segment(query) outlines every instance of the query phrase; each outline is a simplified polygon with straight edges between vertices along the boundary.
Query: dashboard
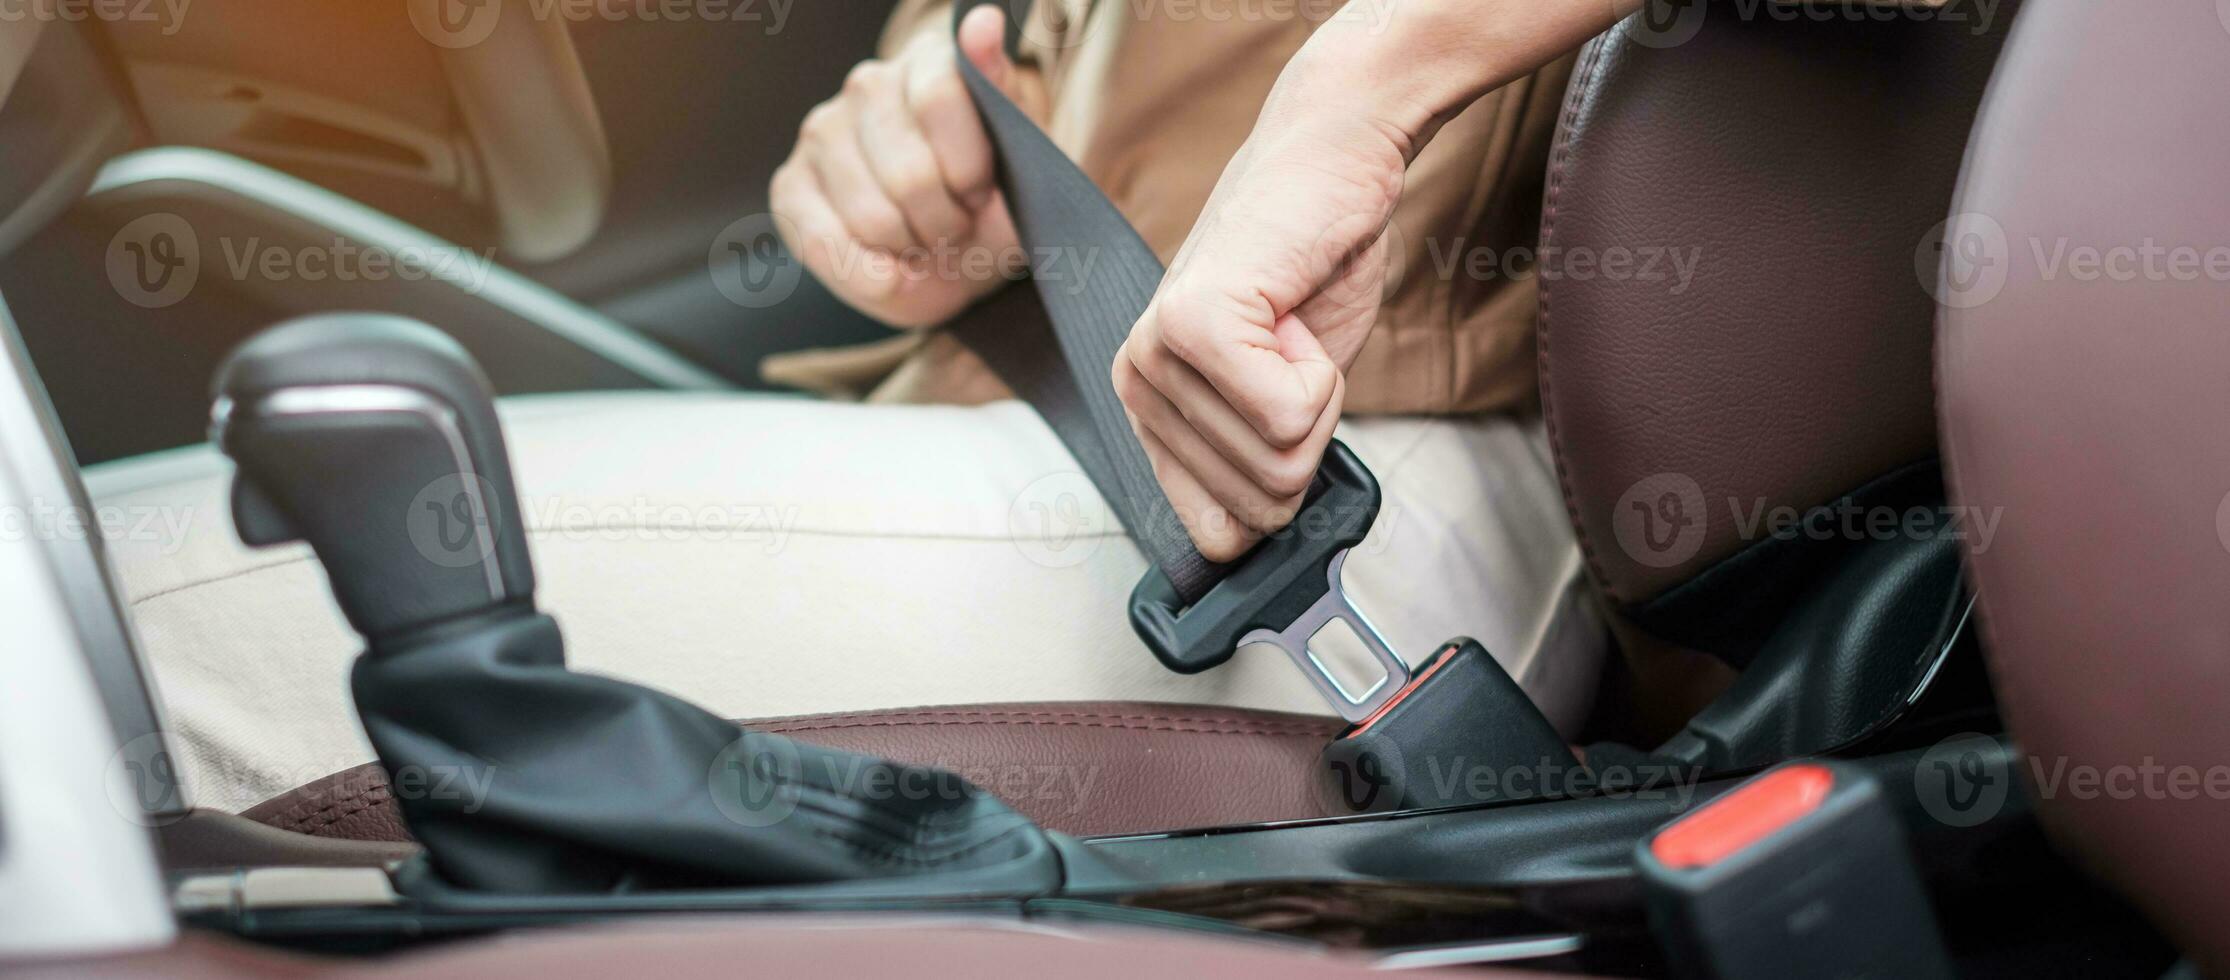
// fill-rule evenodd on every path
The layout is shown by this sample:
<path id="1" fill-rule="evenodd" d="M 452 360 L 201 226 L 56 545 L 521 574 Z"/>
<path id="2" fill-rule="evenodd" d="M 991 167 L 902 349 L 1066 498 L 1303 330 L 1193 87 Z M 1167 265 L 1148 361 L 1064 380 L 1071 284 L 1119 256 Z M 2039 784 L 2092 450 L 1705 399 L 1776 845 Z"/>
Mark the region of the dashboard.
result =
<path id="1" fill-rule="evenodd" d="M 84 189 L 100 160 L 133 143 L 208 148 L 250 159 L 425 224 L 454 239 L 500 245 L 514 259 L 537 262 L 571 252 L 589 239 L 603 217 L 611 192 L 611 164 L 601 119 L 563 19 L 537 15 L 528 0 L 498 0 L 477 6 L 472 35 L 460 38 L 441 29 L 441 0 L 411 0 L 410 4 L 268 3 L 252 0 L 199 0 L 189 5 L 141 4 L 97 23 L 17 17 L 0 24 L 0 77 L 10 79 L 0 134 L 8 137 L 0 205 L 14 238 L 0 235 L 3 252 Z M 18 219 L 16 212 L 34 203 L 45 206 Z"/>

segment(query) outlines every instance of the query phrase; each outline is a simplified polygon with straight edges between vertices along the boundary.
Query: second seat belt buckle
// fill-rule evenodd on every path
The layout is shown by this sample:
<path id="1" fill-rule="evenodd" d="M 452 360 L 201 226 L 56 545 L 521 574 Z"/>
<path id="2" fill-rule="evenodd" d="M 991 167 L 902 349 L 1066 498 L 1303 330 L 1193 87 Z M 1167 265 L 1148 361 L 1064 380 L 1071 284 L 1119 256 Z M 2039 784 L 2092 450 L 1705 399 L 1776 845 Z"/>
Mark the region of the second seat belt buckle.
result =
<path id="1" fill-rule="evenodd" d="M 1381 506 L 1382 492 L 1374 477 L 1349 448 L 1337 440 L 1330 443 L 1319 471 L 1319 485 L 1287 528 L 1269 537 L 1235 565 L 1228 576 L 1197 601 L 1186 607 L 1168 577 L 1151 568 L 1132 593 L 1129 616 L 1138 634 L 1162 664 L 1179 673 L 1197 673 L 1227 662 L 1240 647 L 1265 642 L 1284 650 L 1344 719 L 1353 722 L 1369 717 L 1409 683 L 1410 669 L 1344 593 L 1341 576 L 1347 554 L 1367 536 Z M 1354 691 L 1311 646 L 1317 635 L 1336 622 L 1348 626 L 1383 674 L 1373 683 Z"/>

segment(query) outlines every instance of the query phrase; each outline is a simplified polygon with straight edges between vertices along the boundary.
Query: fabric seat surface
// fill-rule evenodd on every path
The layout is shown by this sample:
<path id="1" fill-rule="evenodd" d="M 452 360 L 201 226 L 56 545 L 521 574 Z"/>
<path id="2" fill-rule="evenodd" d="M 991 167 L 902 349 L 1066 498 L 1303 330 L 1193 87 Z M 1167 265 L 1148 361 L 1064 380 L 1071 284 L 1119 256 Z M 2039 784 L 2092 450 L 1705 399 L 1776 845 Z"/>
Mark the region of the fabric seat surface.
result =
<path id="1" fill-rule="evenodd" d="M 727 717 L 751 719 L 994 703 L 1143 702 L 1324 715 L 1328 710 L 1282 654 L 1249 649 L 1224 668 L 1188 678 L 1164 671 L 1133 637 L 1121 606 L 1145 563 L 1048 429 L 1017 402 L 974 408 L 845 405 L 775 397 L 641 393 L 533 397 L 503 405 L 545 606 L 565 627 L 571 665 L 672 691 Z M 346 696 L 348 665 L 358 651 L 306 546 L 251 551 L 237 543 L 225 504 L 230 464 L 198 447 L 89 469 L 86 479 L 98 503 L 127 518 L 109 545 L 197 804 L 238 811 L 372 758 Z M 1403 655 L 1419 659 L 1456 634 L 1482 639 L 1561 726 L 1577 727 L 1593 688 L 1605 638 L 1578 586 L 1578 557 L 1536 428 L 1504 419 L 1363 419 L 1342 432 L 1389 491 L 1377 530 L 1348 563 L 1350 592 Z M 951 746 L 951 759 L 974 766 L 999 762 L 1002 750 Z M 1010 713 L 974 745 L 1020 745 Z"/>

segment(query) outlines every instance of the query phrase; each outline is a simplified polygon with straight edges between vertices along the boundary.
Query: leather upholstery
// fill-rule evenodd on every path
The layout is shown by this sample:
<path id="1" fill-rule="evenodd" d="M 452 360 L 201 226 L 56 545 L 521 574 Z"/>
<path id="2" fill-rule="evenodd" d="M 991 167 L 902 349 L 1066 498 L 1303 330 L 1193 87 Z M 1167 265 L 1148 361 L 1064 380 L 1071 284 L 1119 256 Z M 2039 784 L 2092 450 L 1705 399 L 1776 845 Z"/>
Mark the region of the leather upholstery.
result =
<path id="1" fill-rule="evenodd" d="M 384 977 L 554 980 L 573 977 L 887 976 L 980 978 L 1006 977 L 1125 978 L 1144 976 L 1261 977 L 1283 980 L 1384 976 L 1359 958 L 1321 955 L 1261 943 L 1108 927 L 1041 929 L 1003 920 L 927 919 L 870 920 L 758 916 L 747 920 L 699 921 L 516 934 L 366 962 L 312 958 L 189 933 L 170 948 L 123 956 L 38 963 L 0 963 L 10 977 L 131 978 L 373 978 Z M 1499 970 L 1466 970 L 1459 975 L 1476 978 L 1540 976 Z"/>
<path id="2" fill-rule="evenodd" d="M 1729 508 L 1818 507 L 1935 453 L 1931 375 L 1932 300 L 1915 270 L 1915 249 L 1947 212 L 1967 132 L 2014 4 L 2001 8 L 1992 31 L 1922 18 L 1738 18 L 1735 3 L 1704 0 L 1699 33 L 1671 47 L 1630 19 L 1586 48 L 1570 90 L 1549 176 L 1543 223 L 1544 255 L 1562 254 L 1567 275 L 1544 275 L 1539 326 L 1542 394 L 1567 506 L 1600 589 L 1630 616 L 1758 543 Z M 1675 280 L 1668 263 L 1611 274 L 1616 249 L 1695 251 L 1693 281 Z M 1661 527 L 1644 527 L 1634 506 L 1654 507 L 1672 493 L 1682 509 Z M 1718 574 L 1719 598 L 1698 605 L 1723 613 L 1741 575 Z M 1699 527 L 1657 549 L 1636 536 L 1672 530 L 1685 520 Z"/>
<path id="3" fill-rule="evenodd" d="M 992 705 L 859 712 L 743 722 L 750 730 L 782 734 L 806 743 L 954 771 L 969 778 L 1045 828 L 1077 835 L 1106 835 L 1323 816 L 1315 794 L 1317 752 L 1341 727 L 1337 719 L 1212 707 L 1102 702 Z M 318 837 L 384 841 L 409 841 L 384 773 L 374 763 L 322 778 L 248 810 L 242 815 L 281 829 Z"/>
<path id="4" fill-rule="evenodd" d="M 376 867 L 417 854 L 419 848 L 397 827 L 390 833 L 367 832 L 344 836 L 330 834 L 308 835 L 227 812 L 196 808 L 175 821 L 162 823 L 154 829 L 165 868 L 172 871 L 258 867 Z M 382 812 L 391 818 L 394 810 L 365 806 L 363 813 Z M 387 800 L 383 789 L 378 800 Z"/>
<path id="5" fill-rule="evenodd" d="M 403 842 L 412 840 L 395 803 L 386 774 L 375 761 L 347 769 L 311 782 L 244 811 L 240 816 L 281 830 L 313 837 L 361 841 Z"/>
<path id="6" fill-rule="evenodd" d="M 2222 433 L 2230 408 L 2227 263 L 2179 279 L 2165 253 L 2149 276 L 2132 250 L 2126 281 L 2052 264 L 2060 251 L 2190 247 L 2230 255 L 2230 199 L 2222 191 L 2223 160 L 2230 157 L 2230 10 L 2211 3 L 2038 4 L 2025 15 L 1979 120 L 1957 207 L 1970 218 L 1946 276 L 1966 290 L 1942 318 L 1939 353 L 1943 436 L 1954 494 L 1966 505 L 2003 510 L 1994 546 L 1968 554 L 2001 706 L 2029 761 L 2030 788 L 2049 831 L 2153 914 L 2210 976 L 2230 975 L 2230 803 L 2222 799 L 2230 731 L 2230 441 Z M 2084 767 L 2123 778 L 2091 793 L 2059 780 Z M 2176 784 L 2177 767 L 2214 783 Z"/>

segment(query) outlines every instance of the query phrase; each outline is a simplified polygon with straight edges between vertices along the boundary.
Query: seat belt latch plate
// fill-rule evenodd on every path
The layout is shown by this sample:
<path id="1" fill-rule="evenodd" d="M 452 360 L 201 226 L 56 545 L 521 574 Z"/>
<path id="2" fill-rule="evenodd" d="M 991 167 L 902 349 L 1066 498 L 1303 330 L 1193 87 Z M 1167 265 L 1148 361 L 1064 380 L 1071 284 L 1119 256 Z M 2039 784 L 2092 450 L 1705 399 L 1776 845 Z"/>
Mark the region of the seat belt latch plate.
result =
<path id="1" fill-rule="evenodd" d="M 1132 593 L 1129 616 L 1139 636 L 1166 667 L 1181 674 L 1197 673 L 1225 663 L 1241 646 L 1266 642 L 1286 651 L 1343 718 L 1353 723 L 1367 717 L 1407 685 L 1410 669 L 1343 592 L 1341 573 L 1347 554 L 1368 535 L 1382 502 L 1382 490 L 1350 448 L 1335 440 L 1329 446 L 1318 474 L 1318 486 L 1290 524 L 1258 545 L 1203 597 L 1186 607 L 1168 577 L 1151 568 Z M 1350 690 L 1310 647 L 1311 640 L 1335 619 L 1350 627 L 1385 675 L 1360 692 Z"/>

